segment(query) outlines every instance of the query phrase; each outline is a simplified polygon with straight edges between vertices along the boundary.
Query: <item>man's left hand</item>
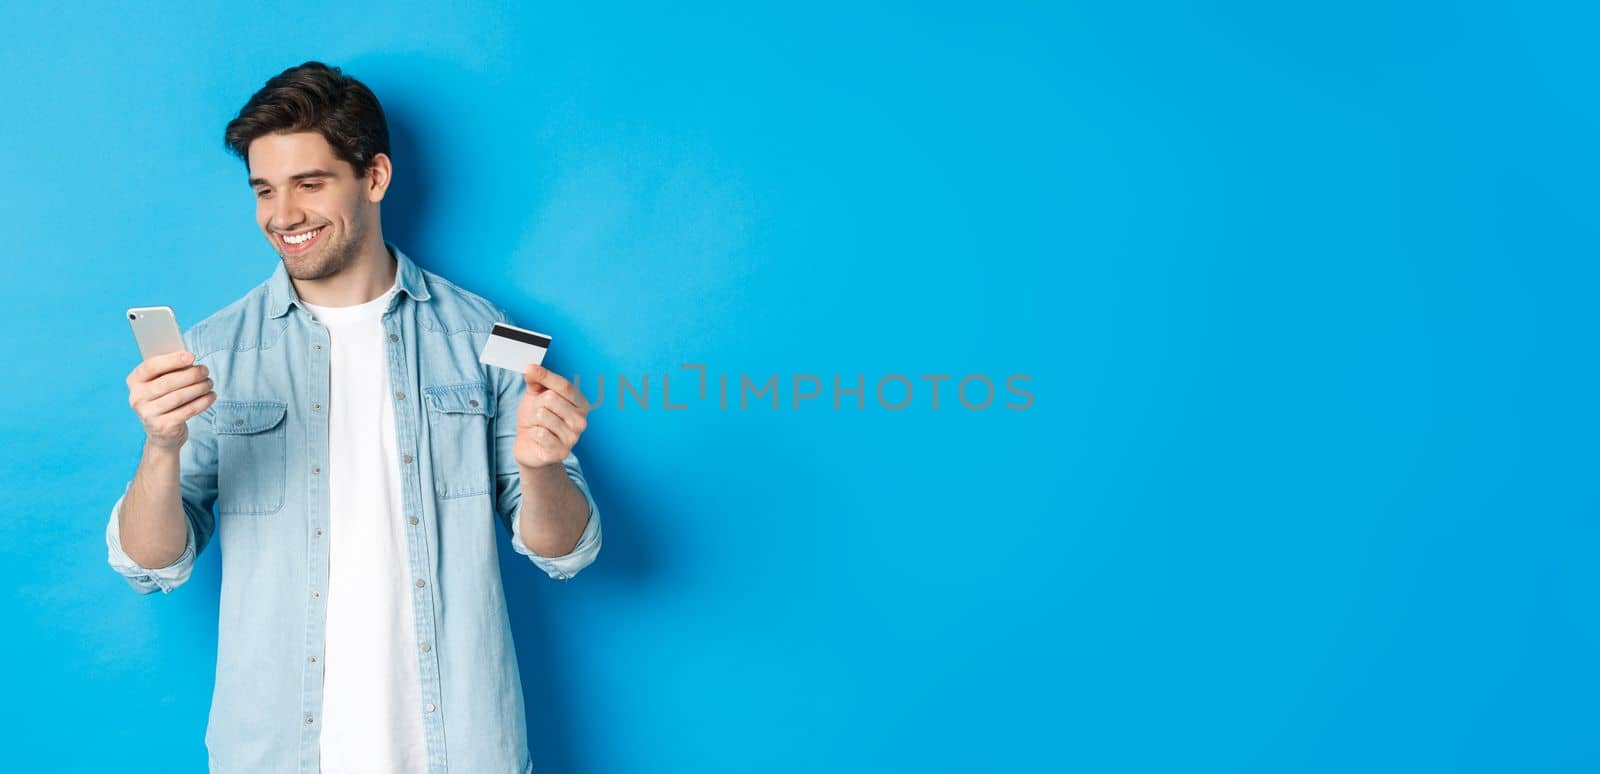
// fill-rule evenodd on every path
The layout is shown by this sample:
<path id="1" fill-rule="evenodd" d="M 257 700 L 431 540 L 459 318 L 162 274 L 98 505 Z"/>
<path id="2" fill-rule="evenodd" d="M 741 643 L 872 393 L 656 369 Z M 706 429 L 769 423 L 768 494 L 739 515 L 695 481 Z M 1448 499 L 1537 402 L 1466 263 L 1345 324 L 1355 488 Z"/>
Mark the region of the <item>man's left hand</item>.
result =
<path id="1" fill-rule="evenodd" d="M 568 456 L 586 427 L 590 403 L 572 383 L 557 373 L 538 365 L 531 365 L 523 374 L 527 387 L 517 409 L 517 431 L 513 456 L 524 468 L 537 468 L 560 463 Z"/>

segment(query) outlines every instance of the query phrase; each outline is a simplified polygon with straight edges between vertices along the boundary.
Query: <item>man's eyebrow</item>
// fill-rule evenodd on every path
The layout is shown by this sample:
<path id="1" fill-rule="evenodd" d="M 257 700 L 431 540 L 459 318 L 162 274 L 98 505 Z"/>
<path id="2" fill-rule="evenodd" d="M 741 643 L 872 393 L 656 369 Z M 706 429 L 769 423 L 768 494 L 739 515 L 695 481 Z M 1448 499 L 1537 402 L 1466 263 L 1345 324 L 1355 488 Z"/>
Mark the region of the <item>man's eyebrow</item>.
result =
<path id="1" fill-rule="evenodd" d="M 313 169 L 292 175 L 289 179 L 292 182 L 310 178 L 327 177 L 334 177 L 336 173 L 321 169 Z M 255 177 L 249 179 L 249 186 L 254 187 L 269 184 L 264 178 Z"/>

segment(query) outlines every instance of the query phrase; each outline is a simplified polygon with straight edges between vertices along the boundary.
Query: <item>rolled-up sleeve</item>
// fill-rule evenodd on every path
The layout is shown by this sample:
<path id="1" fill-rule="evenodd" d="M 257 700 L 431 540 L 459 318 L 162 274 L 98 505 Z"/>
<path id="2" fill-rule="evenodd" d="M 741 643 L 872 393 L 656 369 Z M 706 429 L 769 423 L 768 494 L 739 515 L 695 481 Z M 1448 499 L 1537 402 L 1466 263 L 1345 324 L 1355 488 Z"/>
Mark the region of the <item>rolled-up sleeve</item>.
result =
<path id="1" fill-rule="evenodd" d="M 568 478 L 583 494 L 588 506 L 588 521 L 579 540 L 571 552 L 559 557 L 545 557 L 535 552 L 526 545 L 521 534 L 521 498 L 512 519 L 512 548 L 525 556 L 553 579 L 565 581 L 593 562 L 599 551 L 601 543 L 601 530 L 599 512 L 585 480 L 576 456 L 570 453 L 562 463 Z"/>
<path id="2" fill-rule="evenodd" d="M 124 494 L 113 505 L 106 531 L 106 539 L 109 565 L 126 579 L 132 588 L 142 594 L 148 594 L 158 590 L 168 593 L 189 579 L 196 557 L 196 541 L 192 525 L 187 530 L 187 540 L 184 552 L 169 566 L 162 568 L 146 568 L 129 558 L 122 549 L 119 528 L 120 509 L 132 480 L 125 484 Z"/>

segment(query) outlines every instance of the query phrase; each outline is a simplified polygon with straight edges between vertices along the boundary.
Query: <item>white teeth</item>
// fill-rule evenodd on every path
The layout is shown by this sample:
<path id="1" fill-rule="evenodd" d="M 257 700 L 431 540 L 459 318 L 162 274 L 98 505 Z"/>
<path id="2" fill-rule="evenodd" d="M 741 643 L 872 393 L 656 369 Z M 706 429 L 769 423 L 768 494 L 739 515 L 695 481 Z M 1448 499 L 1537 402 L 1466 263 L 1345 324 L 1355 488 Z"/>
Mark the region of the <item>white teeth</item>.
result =
<path id="1" fill-rule="evenodd" d="M 298 245 L 307 241 L 317 234 L 321 228 L 298 236 L 289 236 L 283 237 L 283 241 L 289 244 Z"/>

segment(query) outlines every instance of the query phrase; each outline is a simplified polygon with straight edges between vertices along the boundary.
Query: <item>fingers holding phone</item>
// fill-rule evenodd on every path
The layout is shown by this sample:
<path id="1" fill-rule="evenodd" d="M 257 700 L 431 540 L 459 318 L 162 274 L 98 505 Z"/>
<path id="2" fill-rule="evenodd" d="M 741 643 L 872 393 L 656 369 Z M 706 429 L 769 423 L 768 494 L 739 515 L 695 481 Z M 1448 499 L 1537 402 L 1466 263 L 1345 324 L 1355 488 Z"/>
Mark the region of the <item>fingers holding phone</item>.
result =
<path id="1" fill-rule="evenodd" d="M 208 368 L 193 364 L 193 354 L 185 351 L 175 317 L 169 306 L 129 308 L 127 315 L 144 359 L 128 376 L 129 401 L 144 427 L 150 442 L 162 448 L 179 448 L 188 439 L 187 420 L 208 408 L 216 399 Z"/>
<path id="2" fill-rule="evenodd" d="M 188 439 L 187 420 L 203 411 L 215 401 L 214 383 L 205 365 L 192 365 L 192 354 L 184 350 L 151 357 L 144 361 L 130 373 L 128 380 L 130 405 L 139 417 L 151 443 L 164 448 L 178 448 Z"/>

